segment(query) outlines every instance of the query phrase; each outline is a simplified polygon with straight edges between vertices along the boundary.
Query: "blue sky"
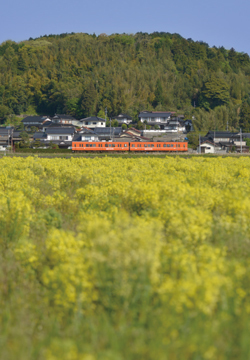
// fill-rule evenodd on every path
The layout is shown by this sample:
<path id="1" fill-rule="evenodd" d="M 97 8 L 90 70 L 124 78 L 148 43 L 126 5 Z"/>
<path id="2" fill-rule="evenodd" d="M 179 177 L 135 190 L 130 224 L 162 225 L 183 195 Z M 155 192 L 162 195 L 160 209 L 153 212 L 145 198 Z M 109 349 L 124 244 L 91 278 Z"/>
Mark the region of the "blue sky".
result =
<path id="1" fill-rule="evenodd" d="M 0 12 L 1 16 L 0 27 L 0 43 L 9 39 L 19 41 L 47 34 L 59 34 L 65 32 L 83 32 L 100 34 L 124 33 L 149 32 L 160 31 L 180 34 L 182 37 L 205 41 L 211 46 L 223 46 L 227 49 L 233 47 L 238 51 L 250 53 L 249 31 L 250 27 L 249 15 L 250 11 L 250 0 L 244 0 L 192 0 L 188 1 L 182 0 L 128 0 L 124 1 L 110 0 L 45 0 L 41 1 L 31 0 L 1 0 Z"/>

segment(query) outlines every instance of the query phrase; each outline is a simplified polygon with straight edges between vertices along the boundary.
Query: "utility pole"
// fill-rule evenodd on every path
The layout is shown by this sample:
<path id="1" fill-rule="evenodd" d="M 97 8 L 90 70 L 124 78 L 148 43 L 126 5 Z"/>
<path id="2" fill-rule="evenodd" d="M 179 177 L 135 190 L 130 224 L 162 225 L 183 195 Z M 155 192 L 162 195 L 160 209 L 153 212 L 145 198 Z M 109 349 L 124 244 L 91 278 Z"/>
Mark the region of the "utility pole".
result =
<path id="1" fill-rule="evenodd" d="M 214 152 L 216 152 L 215 143 L 215 129 L 214 132 Z"/>
<path id="2" fill-rule="evenodd" d="M 107 111 L 107 106 L 105 109 L 105 125 L 106 125 Z"/>
<path id="3" fill-rule="evenodd" d="M 111 117 L 110 120 L 110 140 L 112 140 L 111 135 Z"/>
<path id="4" fill-rule="evenodd" d="M 241 155 L 242 153 L 242 131 L 240 127 L 240 137 L 241 151 Z"/>

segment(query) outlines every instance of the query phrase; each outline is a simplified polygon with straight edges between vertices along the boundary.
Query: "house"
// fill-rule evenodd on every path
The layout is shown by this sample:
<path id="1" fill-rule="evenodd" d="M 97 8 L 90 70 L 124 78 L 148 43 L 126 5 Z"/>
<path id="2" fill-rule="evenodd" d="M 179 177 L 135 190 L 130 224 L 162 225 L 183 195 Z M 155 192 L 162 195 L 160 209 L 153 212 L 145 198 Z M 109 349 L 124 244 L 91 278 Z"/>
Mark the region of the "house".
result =
<path id="1" fill-rule="evenodd" d="M 77 132 L 78 133 L 74 135 L 74 141 L 99 141 L 99 138 L 97 134 L 93 130 L 86 128 L 81 128 L 81 130 Z"/>
<path id="2" fill-rule="evenodd" d="M 123 124 L 130 125 L 128 124 L 132 123 L 132 117 L 128 116 L 130 115 L 124 114 L 119 114 L 119 115 L 112 118 L 113 120 L 117 120 L 119 125 L 121 126 Z"/>
<path id="3" fill-rule="evenodd" d="M 96 116 L 93 116 L 85 118 L 79 120 L 80 127 L 81 126 L 83 126 L 92 129 L 94 129 L 98 127 L 101 128 L 105 128 L 106 126 L 106 120 L 102 118 L 100 118 Z"/>
<path id="4" fill-rule="evenodd" d="M 239 134 L 237 133 L 233 133 L 229 131 L 208 131 L 208 133 L 206 134 L 204 139 L 206 139 L 213 142 L 218 143 L 229 143 L 232 137 L 233 136 Z"/>
<path id="5" fill-rule="evenodd" d="M 174 117 L 169 120 L 168 120 L 167 124 L 163 125 L 163 128 L 169 132 L 184 132 L 186 130 L 185 126 L 184 121 L 178 118 L 178 117 Z"/>
<path id="6" fill-rule="evenodd" d="M 48 146 L 50 142 L 59 146 L 59 148 L 70 148 L 72 144 L 72 142 L 75 132 L 75 128 L 72 126 L 68 127 L 53 127 L 49 128 L 45 131 L 37 132 L 33 135 L 33 140 L 35 141 L 39 140 L 44 146 Z"/>
<path id="7" fill-rule="evenodd" d="M 14 130 L 12 134 L 12 143 L 14 144 L 18 142 L 22 141 L 22 139 L 20 135 L 20 134 L 23 132 L 19 131 Z M 30 134 L 29 137 L 31 136 Z"/>
<path id="8" fill-rule="evenodd" d="M 59 114 L 54 114 L 56 115 L 52 118 L 52 122 L 56 123 L 57 124 L 69 124 L 75 126 L 81 126 L 81 125 L 78 120 L 77 120 L 73 117 L 71 115 Z"/>
<path id="9" fill-rule="evenodd" d="M 134 128 L 129 128 L 128 130 L 124 131 L 121 133 L 119 138 L 122 139 L 127 139 L 128 142 L 133 141 L 150 141 L 150 139 L 146 137 L 142 136 L 142 131 L 140 131 Z"/>
<path id="10" fill-rule="evenodd" d="M 98 127 L 94 129 L 95 134 L 97 135 L 100 141 L 103 140 L 110 140 L 116 137 L 120 136 L 120 135 L 122 132 L 122 128 L 120 127 Z"/>
<path id="11" fill-rule="evenodd" d="M 42 131 L 38 132 L 37 132 L 33 134 L 33 140 L 35 141 L 39 140 L 40 141 L 45 141 L 47 140 L 47 136 L 45 132 L 40 132 Z"/>
<path id="12" fill-rule="evenodd" d="M 75 127 L 71 124 L 68 124 L 54 123 L 51 121 L 47 121 L 43 123 L 42 127 L 42 131 L 45 132 L 48 130 L 46 129 L 57 128 L 70 128 Z"/>
<path id="13" fill-rule="evenodd" d="M 27 116 L 21 121 L 26 129 L 29 130 L 30 130 L 32 126 L 35 127 L 41 128 L 42 124 L 46 121 L 50 120 L 51 121 L 49 117 L 47 116 Z"/>
<path id="14" fill-rule="evenodd" d="M 143 111 L 139 113 L 139 122 L 140 120 L 143 124 L 145 122 L 149 125 L 151 126 L 158 125 L 162 130 L 164 127 L 170 119 L 172 114 L 171 112 L 150 111 L 149 111 Z"/>
<path id="15" fill-rule="evenodd" d="M 125 131 L 120 135 L 122 137 L 127 135 L 125 134 L 128 134 L 134 136 L 140 137 L 142 135 L 142 131 L 138 130 L 134 128 L 129 128 L 129 129 Z"/>
<path id="16" fill-rule="evenodd" d="M 9 145 L 11 145 L 11 140 L 14 129 L 13 127 L 0 127 L 0 145 L 6 147 Z"/>
<path id="17" fill-rule="evenodd" d="M 216 147 L 218 148 L 219 145 L 208 140 L 204 140 L 206 141 L 201 142 L 197 149 L 197 152 L 202 154 L 211 153 L 215 153 L 216 151 Z"/>
<path id="18" fill-rule="evenodd" d="M 47 140 L 48 141 L 53 141 L 51 142 L 58 141 L 72 141 L 75 132 L 75 128 L 73 127 L 66 128 L 62 127 L 52 127 L 54 128 L 49 128 L 46 130 Z"/>

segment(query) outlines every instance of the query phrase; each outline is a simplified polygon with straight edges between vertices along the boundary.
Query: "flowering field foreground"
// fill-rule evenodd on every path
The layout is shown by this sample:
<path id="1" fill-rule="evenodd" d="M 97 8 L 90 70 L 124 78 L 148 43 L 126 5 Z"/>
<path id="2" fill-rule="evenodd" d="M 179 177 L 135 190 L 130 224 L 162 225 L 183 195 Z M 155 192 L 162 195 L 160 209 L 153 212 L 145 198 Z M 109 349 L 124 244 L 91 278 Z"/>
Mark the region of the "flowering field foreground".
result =
<path id="1" fill-rule="evenodd" d="M 31 158 L 1 158 L 0 189 L 0 358 L 7 360 L 65 360 L 196 359 L 250 359 L 250 289 L 250 220 L 250 158 L 201 158 L 183 159 L 179 158 L 149 159 L 43 159 Z"/>

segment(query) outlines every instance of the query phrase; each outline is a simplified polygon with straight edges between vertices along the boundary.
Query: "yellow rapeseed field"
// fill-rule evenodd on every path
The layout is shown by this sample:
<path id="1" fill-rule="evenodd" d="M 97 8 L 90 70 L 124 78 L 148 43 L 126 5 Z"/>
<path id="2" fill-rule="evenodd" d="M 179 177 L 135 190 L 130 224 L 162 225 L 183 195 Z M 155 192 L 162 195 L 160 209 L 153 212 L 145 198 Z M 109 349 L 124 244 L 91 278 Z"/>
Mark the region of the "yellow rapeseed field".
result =
<path id="1" fill-rule="evenodd" d="M 186 159 L 176 157 L 127 159 L 106 157 L 102 158 L 41 159 L 37 157 L 0 159 L 0 359 L 9 360 L 137 360 L 246 359 L 250 358 L 250 289 L 250 158 L 210 158 L 202 157 Z"/>

